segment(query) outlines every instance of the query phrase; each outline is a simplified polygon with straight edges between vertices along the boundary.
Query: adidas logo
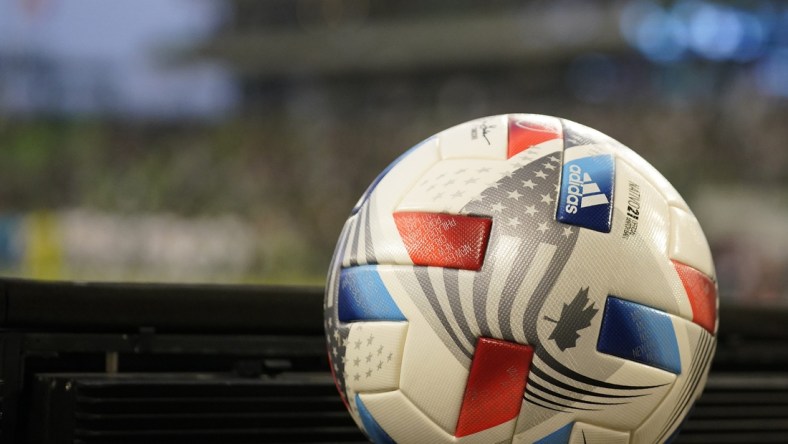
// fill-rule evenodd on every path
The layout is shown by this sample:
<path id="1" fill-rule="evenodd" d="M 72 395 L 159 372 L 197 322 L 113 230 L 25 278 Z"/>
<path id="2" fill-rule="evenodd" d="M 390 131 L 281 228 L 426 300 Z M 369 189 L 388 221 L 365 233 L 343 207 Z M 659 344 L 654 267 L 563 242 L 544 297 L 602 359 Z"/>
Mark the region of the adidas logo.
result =
<path id="1" fill-rule="evenodd" d="M 615 158 L 610 154 L 596 155 L 576 158 L 565 163 L 562 169 L 562 173 L 560 193 L 556 210 L 556 220 L 562 223 L 570 224 L 605 233 L 609 233 L 612 227 L 613 193 L 615 182 Z"/>
<path id="2" fill-rule="evenodd" d="M 609 203 L 607 196 L 600 189 L 598 185 L 594 182 L 589 174 L 583 171 L 579 165 L 575 164 L 569 166 L 568 171 L 568 185 L 566 189 L 567 193 L 565 211 L 570 214 L 576 214 L 578 211 L 578 204 L 580 208 L 592 207 L 599 205 L 605 205 Z"/>

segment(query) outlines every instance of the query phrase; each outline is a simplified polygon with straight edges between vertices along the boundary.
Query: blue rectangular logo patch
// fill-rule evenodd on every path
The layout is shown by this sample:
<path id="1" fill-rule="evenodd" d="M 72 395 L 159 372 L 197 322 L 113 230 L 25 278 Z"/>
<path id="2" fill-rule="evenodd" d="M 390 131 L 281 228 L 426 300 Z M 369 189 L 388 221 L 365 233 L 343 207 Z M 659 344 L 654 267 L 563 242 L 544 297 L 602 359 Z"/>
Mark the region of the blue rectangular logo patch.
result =
<path id="1" fill-rule="evenodd" d="M 563 167 L 559 200 L 556 217 L 559 222 L 578 226 L 601 232 L 611 232 L 613 200 L 613 190 L 615 175 L 615 162 L 613 156 L 608 154 L 579 158 L 565 163 Z"/>

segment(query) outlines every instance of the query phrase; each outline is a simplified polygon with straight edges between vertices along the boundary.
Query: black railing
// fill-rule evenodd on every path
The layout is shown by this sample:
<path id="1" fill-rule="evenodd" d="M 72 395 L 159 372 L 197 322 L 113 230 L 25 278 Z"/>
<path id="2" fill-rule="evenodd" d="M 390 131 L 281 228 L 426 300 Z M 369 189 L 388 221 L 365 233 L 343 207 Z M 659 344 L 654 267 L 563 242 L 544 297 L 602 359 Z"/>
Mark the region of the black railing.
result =
<path id="1" fill-rule="evenodd" d="M 330 377 L 322 331 L 322 288 L 92 284 L 61 283 L 0 279 L 0 413 L 0 436 L 3 443 L 147 443 L 358 442 L 364 439 L 343 406 Z M 788 442 L 788 311 L 771 308 L 722 306 L 718 349 L 704 396 L 697 402 L 676 443 Z"/>

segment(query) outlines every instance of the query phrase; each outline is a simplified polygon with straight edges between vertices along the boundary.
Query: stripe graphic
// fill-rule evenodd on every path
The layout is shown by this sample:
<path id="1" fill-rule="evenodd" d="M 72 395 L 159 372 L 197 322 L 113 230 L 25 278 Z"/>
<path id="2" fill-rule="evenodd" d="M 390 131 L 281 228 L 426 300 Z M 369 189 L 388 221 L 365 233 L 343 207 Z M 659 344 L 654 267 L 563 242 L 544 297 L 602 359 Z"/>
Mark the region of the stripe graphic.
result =
<path id="1" fill-rule="evenodd" d="M 522 327 L 521 323 L 525 316 L 525 312 L 527 307 L 527 295 L 534 294 L 541 279 L 544 275 L 556 251 L 556 246 L 549 244 L 541 243 L 537 248 L 530 265 L 527 270 L 523 275 L 518 296 L 513 303 L 510 318 L 510 331 L 515 341 L 521 343 L 526 343 L 525 331 Z"/>
<path id="2" fill-rule="evenodd" d="M 463 345 L 468 345 L 473 344 L 478 336 L 478 328 L 472 323 L 473 319 L 472 304 L 468 303 L 472 300 L 469 285 L 462 286 L 466 291 L 462 292 L 460 282 L 461 274 L 473 273 L 468 271 L 447 268 L 443 268 L 443 279 L 445 291 L 451 311 L 453 317 L 461 332 L 461 337 L 464 337 Z"/>
<path id="3" fill-rule="evenodd" d="M 371 264 L 377 263 L 375 256 L 374 248 L 372 240 L 371 217 L 373 213 L 373 206 L 375 206 L 376 200 L 373 196 L 368 202 L 365 210 L 364 237 L 365 254 L 364 263 Z"/>
<path id="4" fill-rule="evenodd" d="M 343 258 L 343 265 L 347 267 L 351 266 L 373 264 L 377 264 L 377 260 L 375 250 L 373 238 L 373 228 L 371 224 L 375 222 L 374 213 L 374 208 L 376 204 L 376 200 L 373 194 L 370 198 L 366 199 L 364 204 L 359 207 L 357 212 L 348 219 L 351 223 L 349 229 L 349 233 L 350 240 Z"/>
<path id="5" fill-rule="evenodd" d="M 539 359 L 535 363 L 534 370 L 537 371 L 542 368 L 547 368 L 567 378 L 578 382 L 579 383 L 605 389 L 618 390 L 645 390 L 660 387 L 663 385 L 649 386 L 636 386 L 617 384 L 592 378 L 577 372 L 567 367 L 557 360 L 547 352 L 545 348 L 541 347 L 536 349 L 536 354 Z"/>
<path id="6" fill-rule="evenodd" d="M 343 258 L 343 266 L 357 265 L 357 251 L 359 240 L 359 235 L 358 226 L 360 215 L 356 214 L 349 219 L 350 223 L 348 244 L 342 256 Z"/>
<path id="7" fill-rule="evenodd" d="M 628 402 L 601 402 L 589 401 L 584 399 L 572 397 L 550 389 L 546 387 L 541 385 L 532 377 L 528 382 L 528 386 L 533 389 L 536 389 L 542 392 L 551 396 L 557 397 L 574 403 L 579 403 L 595 405 L 619 405 L 628 404 Z"/>
<path id="8" fill-rule="evenodd" d="M 479 328 L 480 335 L 485 336 L 491 336 L 491 332 L 489 326 L 486 314 L 487 300 L 488 290 L 490 285 L 491 275 L 491 270 L 496 269 L 496 262 L 498 261 L 497 246 L 498 243 L 497 236 L 493 236 L 492 245 L 488 247 L 496 254 L 490 254 L 487 259 L 486 268 L 483 272 L 476 274 L 473 283 L 473 298 L 474 318 Z"/>
<path id="9" fill-rule="evenodd" d="M 665 438 L 677 424 L 682 419 L 689 409 L 694 401 L 694 396 L 697 392 L 699 383 L 707 372 L 715 351 L 716 339 L 709 334 L 702 333 L 700 336 L 698 347 L 693 355 L 692 364 L 691 362 L 687 381 L 684 386 L 679 397 L 679 401 L 675 404 L 669 420 L 668 420 L 660 433 L 657 441 L 662 442 Z"/>
<path id="10" fill-rule="evenodd" d="M 634 386 L 615 384 L 597 380 L 574 372 L 562 366 L 567 375 L 557 372 L 550 374 L 555 371 L 545 363 L 537 350 L 531 369 L 528 384 L 529 389 L 524 396 L 524 400 L 529 403 L 540 407 L 563 412 L 574 411 L 591 411 L 603 409 L 605 405 L 619 405 L 631 403 L 632 399 L 651 395 L 651 390 L 662 386 Z M 594 389 L 585 389 L 559 379 L 559 375 L 567 380 L 594 387 Z M 541 353 L 542 356 L 550 356 L 545 353 Z"/>
<path id="11" fill-rule="evenodd" d="M 579 407 L 571 405 L 566 405 L 568 404 L 551 400 L 536 393 L 534 393 L 533 389 L 529 386 L 526 390 L 526 394 L 524 399 L 528 402 L 533 402 L 533 398 L 543 402 L 554 406 L 558 408 L 571 410 L 582 411 L 600 411 L 600 408 L 591 408 Z"/>
<path id="12" fill-rule="evenodd" d="M 449 299 L 447 289 L 444 278 L 444 271 L 449 269 L 434 267 L 427 267 L 427 272 L 436 298 L 442 311 L 447 314 L 446 318 L 455 336 L 466 350 L 472 351 L 475 341 L 468 340 L 459 324 L 459 318 L 453 309 Z"/>
<path id="13" fill-rule="evenodd" d="M 534 366 L 531 373 L 545 382 L 552 385 L 554 388 L 558 388 L 582 395 L 593 396 L 605 398 L 623 399 L 646 396 L 648 394 L 621 395 L 621 394 L 616 395 L 586 390 L 566 383 L 561 381 L 545 372 L 541 368 Z M 638 390 L 654 388 L 659 386 L 645 386 L 643 387 L 636 387 L 626 390 Z"/>
<path id="14" fill-rule="evenodd" d="M 460 269 L 457 274 L 459 294 L 455 297 L 459 299 L 464 321 L 460 325 L 465 325 L 467 330 L 471 335 L 468 340 L 472 342 L 481 335 L 481 330 L 476 318 L 474 299 L 474 277 L 477 273 Z"/>
<path id="15" fill-rule="evenodd" d="M 369 206 L 368 204 L 364 206 L 363 210 L 357 213 L 358 221 L 356 225 L 356 231 L 354 235 L 354 242 L 352 256 L 351 265 L 365 265 L 365 238 L 364 229 L 368 222 L 369 210 Z"/>
<path id="16" fill-rule="evenodd" d="M 516 253 L 512 256 L 518 259 L 508 265 L 508 270 L 501 294 L 497 310 L 496 324 L 500 325 L 502 338 L 513 342 L 518 337 L 525 337 L 523 328 L 516 319 L 517 311 L 512 308 L 516 306 L 525 306 L 532 293 L 528 288 L 522 289 L 523 277 L 536 272 L 544 265 L 534 262 L 540 260 L 535 255 L 534 249 L 538 252 L 541 247 L 554 248 L 552 244 L 542 243 L 536 244 L 522 241 L 518 243 Z M 527 342 L 524 338 L 521 342 Z"/>
<path id="17" fill-rule="evenodd" d="M 487 318 L 487 324 L 489 327 L 489 336 L 497 338 L 502 338 L 502 327 L 499 319 L 506 319 L 508 318 L 506 310 L 500 318 L 499 317 L 499 309 L 505 307 L 504 301 L 506 300 L 507 296 L 514 297 L 516 290 L 508 287 L 506 278 L 515 267 L 516 261 L 519 257 L 517 253 L 523 240 L 515 237 L 503 235 L 499 237 L 499 243 L 497 249 L 497 253 L 500 260 L 492 267 L 492 271 L 487 293 L 485 297 L 486 303 L 484 306 Z"/>
<path id="18" fill-rule="evenodd" d="M 433 287 L 426 267 L 413 267 L 414 272 L 423 294 L 433 312 L 437 317 L 442 327 L 442 331 L 447 333 L 455 347 L 449 347 L 453 351 L 458 348 L 469 360 L 474 352 L 469 348 L 464 347 L 448 319 L 451 312 L 445 312 L 442 308 Z M 442 333 L 440 336 L 444 336 Z"/>

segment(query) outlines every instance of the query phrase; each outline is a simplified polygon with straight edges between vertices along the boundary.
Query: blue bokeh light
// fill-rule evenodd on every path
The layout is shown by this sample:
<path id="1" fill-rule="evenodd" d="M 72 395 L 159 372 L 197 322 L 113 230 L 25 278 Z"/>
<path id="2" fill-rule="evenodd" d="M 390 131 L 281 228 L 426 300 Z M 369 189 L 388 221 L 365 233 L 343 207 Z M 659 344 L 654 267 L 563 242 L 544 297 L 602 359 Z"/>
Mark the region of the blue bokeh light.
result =
<path id="1" fill-rule="evenodd" d="M 685 25 L 659 6 L 651 2 L 643 1 L 637 1 L 627 6 L 623 12 L 620 23 L 622 33 L 626 39 L 650 60 L 660 63 L 673 62 L 681 59 L 687 48 L 687 31 Z"/>
<path id="2" fill-rule="evenodd" d="M 620 30 L 625 40 L 651 61 L 658 63 L 681 61 L 692 55 L 697 58 L 718 62 L 732 62 L 745 63 L 757 61 L 776 49 L 788 47 L 788 7 L 776 5 L 770 1 L 755 1 L 748 3 L 738 3 L 736 7 L 729 4 L 703 0 L 681 0 L 666 8 L 650 0 L 637 0 L 623 7 L 620 19 Z"/>
<path id="3" fill-rule="evenodd" d="M 712 4 L 704 4 L 696 10 L 688 22 L 689 27 L 690 45 L 695 52 L 704 57 L 713 60 L 724 60 L 733 56 L 743 37 L 743 28 L 738 16 L 732 9 Z"/>
<path id="4" fill-rule="evenodd" d="M 771 53 L 760 61 L 756 67 L 756 82 L 759 89 L 763 94 L 788 98 L 788 48 L 782 48 Z"/>

